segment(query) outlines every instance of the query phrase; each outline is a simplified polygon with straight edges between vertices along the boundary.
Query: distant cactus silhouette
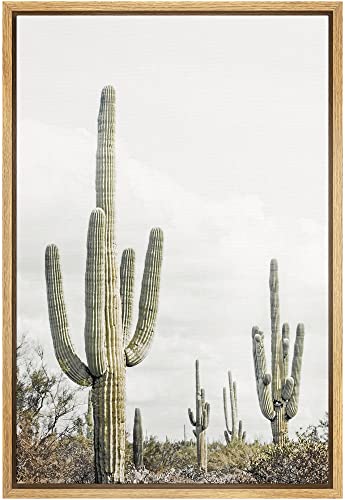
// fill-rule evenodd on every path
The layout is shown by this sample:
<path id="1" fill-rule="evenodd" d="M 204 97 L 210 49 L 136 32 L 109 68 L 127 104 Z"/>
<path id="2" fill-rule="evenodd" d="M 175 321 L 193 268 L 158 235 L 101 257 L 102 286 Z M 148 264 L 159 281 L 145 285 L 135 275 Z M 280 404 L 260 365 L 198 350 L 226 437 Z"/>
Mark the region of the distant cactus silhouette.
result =
<path id="1" fill-rule="evenodd" d="M 231 371 L 228 371 L 229 391 L 230 402 L 231 412 L 231 427 L 230 425 L 230 421 L 228 413 L 227 396 L 226 387 L 223 388 L 223 401 L 226 429 L 224 432 L 225 439 L 227 444 L 238 440 L 241 441 L 245 441 L 246 433 L 243 428 L 242 420 L 238 420 L 238 408 L 237 389 L 236 382 L 232 380 L 232 376 Z"/>
<path id="2" fill-rule="evenodd" d="M 264 345 L 264 334 L 255 326 L 252 331 L 253 354 L 257 392 L 260 406 L 262 413 L 271 423 L 273 442 L 277 444 L 284 444 L 288 439 L 288 421 L 297 414 L 299 397 L 304 339 L 304 326 L 301 322 L 297 327 L 291 373 L 291 377 L 288 375 L 289 363 L 289 326 L 286 322 L 282 328 L 282 334 L 280 330 L 278 264 L 274 258 L 270 264 L 270 277 L 269 281 L 270 289 L 271 319 L 271 353 L 272 375 L 267 372 L 266 359 Z"/>
<path id="3" fill-rule="evenodd" d="M 75 352 L 70 338 L 63 292 L 59 254 L 56 245 L 49 245 L 46 250 L 45 263 L 49 319 L 56 357 L 62 369 L 71 380 L 83 386 L 92 386 L 96 483 L 116 483 L 124 481 L 125 452 L 125 382 L 126 366 L 131 367 L 141 362 L 147 356 L 153 337 L 158 305 L 163 238 L 162 230 L 158 228 L 151 230 L 146 258 L 139 305 L 139 315 L 136 330 L 131 340 L 129 335 L 132 315 L 134 276 L 134 251 L 130 249 L 123 252 L 119 277 L 115 257 L 115 212 L 114 195 L 115 173 L 114 157 L 115 107 L 115 92 L 112 86 L 107 86 L 102 91 L 98 120 L 98 138 L 96 160 L 96 209 L 91 212 L 87 241 L 87 256 L 85 280 L 85 308 L 86 314 L 84 335 L 87 366 L 82 362 Z"/>
<path id="4" fill-rule="evenodd" d="M 88 403 L 87 412 L 85 416 L 86 426 L 86 437 L 89 439 L 93 439 L 94 430 L 93 427 L 93 418 L 92 399 L 92 395 L 91 391 L 89 391 L 88 398 Z"/>
<path id="5" fill-rule="evenodd" d="M 134 424 L 133 431 L 133 461 L 135 466 L 137 470 L 143 468 L 144 464 L 143 459 L 143 435 L 142 424 L 141 413 L 139 408 L 135 408 Z"/>
<path id="6" fill-rule="evenodd" d="M 197 359 L 195 364 L 196 376 L 196 414 L 195 418 L 191 409 L 189 407 L 188 412 L 189 418 L 192 425 L 194 427 L 193 432 L 197 440 L 197 459 L 199 468 L 207 472 L 207 451 L 206 430 L 209 424 L 210 404 L 205 401 L 205 390 L 201 388 L 200 383 L 199 361 Z"/>

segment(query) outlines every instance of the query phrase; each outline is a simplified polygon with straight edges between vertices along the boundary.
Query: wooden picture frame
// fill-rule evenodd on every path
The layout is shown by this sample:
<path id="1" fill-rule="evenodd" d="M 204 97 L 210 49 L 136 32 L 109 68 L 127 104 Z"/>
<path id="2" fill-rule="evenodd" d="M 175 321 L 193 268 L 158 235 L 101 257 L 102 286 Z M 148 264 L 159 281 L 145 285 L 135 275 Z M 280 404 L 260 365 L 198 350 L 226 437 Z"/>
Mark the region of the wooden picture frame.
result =
<path id="1" fill-rule="evenodd" d="M 115 498 L 119 497 L 180 498 L 188 497 L 197 498 L 342 498 L 342 2 L 336 2 L 124 2 L 13 2 L 3 2 L 3 494 L 4 498 Z M 19 15 L 41 14 L 46 15 L 70 15 L 121 14 L 161 15 L 174 14 L 210 15 L 215 14 L 248 15 L 328 15 L 330 40 L 329 51 L 329 256 L 330 370 L 329 374 L 330 390 L 329 406 L 331 443 L 330 450 L 331 478 L 329 487 L 274 487 L 262 486 L 244 487 L 240 485 L 221 486 L 203 485 L 199 487 L 150 485 L 139 486 L 111 485 L 58 486 L 42 485 L 24 488 L 15 483 L 14 441 L 15 417 L 15 396 L 13 390 L 13 379 L 15 372 L 16 262 L 16 109 L 15 105 L 16 81 L 15 47 L 16 19 Z"/>

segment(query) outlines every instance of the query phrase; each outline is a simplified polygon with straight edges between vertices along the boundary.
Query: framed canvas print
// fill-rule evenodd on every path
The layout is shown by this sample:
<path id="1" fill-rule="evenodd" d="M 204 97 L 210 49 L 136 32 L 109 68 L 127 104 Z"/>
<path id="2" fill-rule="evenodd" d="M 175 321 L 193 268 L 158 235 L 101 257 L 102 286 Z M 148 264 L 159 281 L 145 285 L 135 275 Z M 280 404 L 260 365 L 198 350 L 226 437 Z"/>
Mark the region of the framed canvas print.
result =
<path id="1" fill-rule="evenodd" d="M 341 106 L 342 102 L 342 5 L 337 2 L 284 3 L 198 2 L 4 2 L 3 11 L 3 497 L 171 497 L 218 498 L 341 497 L 342 493 L 342 339 L 342 235 L 341 226 L 342 180 Z"/>

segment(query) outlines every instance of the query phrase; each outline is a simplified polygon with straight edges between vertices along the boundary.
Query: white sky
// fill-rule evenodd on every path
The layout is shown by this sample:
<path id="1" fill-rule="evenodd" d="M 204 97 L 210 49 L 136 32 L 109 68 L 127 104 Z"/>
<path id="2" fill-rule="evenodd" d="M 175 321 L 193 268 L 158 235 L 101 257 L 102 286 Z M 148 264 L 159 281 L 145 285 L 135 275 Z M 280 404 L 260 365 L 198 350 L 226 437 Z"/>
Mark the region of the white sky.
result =
<path id="1" fill-rule="evenodd" d="M 48 321 L 44 274 L 44 250 L 47 243 L 55 242 L 60 249 L 72 339 L 80 356 L 84 358 L 84 274 L 88 217 L 95 203 L 94 187 L 97 116 L 101 87 L 112 83 L 117 93 L 116 130 L 118 250 L 133 246 L 137 255 L 137 300 L 149 230 L 160 225 L 166 234 L 159 314 L 154 345 L 143 364 L 127 371 L 128 429 L 132 428 L 134 407 L 141 407 L 146 431 L 162 438 L 182 438 L 184 424 L 192 437 L 186 409 L 194 406 L 194 359 L 200 359 L 202 384 L 212 408 L 208 437 L 223 439 L 222 387 L 226 384 L 226 370 L 231 369 L 239 387 L 239 413 L 249 438 L 271 439 L 270 426 L 260 412 L 255 389 L 250 330 L 257 323 L 266 334 L 266 349 L 269 358 L 269 260 L 277 257 L 280 269 L 281 321 L 289 321 L 293 336 L 298 322 L 305 322 L 306 332 L 299 414 L 290 422 L 290 432 L 317 421 L 327 409 L 327 350 L 328 328 L 327 301 L 327 187 L 327 16 L 241 17 L 237 16 L 29 17 L 18 18 L 18 335 L 25 331 L 44 345 L 51 369 L 59 369 L 54 357 Z"/>

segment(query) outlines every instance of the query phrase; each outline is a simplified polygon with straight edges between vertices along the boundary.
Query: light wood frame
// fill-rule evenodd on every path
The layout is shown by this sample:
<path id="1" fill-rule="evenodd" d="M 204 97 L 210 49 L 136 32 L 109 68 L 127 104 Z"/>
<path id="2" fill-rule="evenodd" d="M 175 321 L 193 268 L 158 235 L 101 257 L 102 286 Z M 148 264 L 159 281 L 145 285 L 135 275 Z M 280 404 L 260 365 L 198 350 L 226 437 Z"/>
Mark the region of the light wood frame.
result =
<path id="1" fill-rule="evenodd" d="M 342 492 L 342 2 L 336 2 L 166 2 L 18 2 L 3 2 L 3 497 L 8 498 L 76 498 L 148 497 L 153 498 L 342 498 Z M 16 315 L 15 290 L 16 257 L 15 253 L 16 205 L 15 191 L 16 171 L 15 139 L 16 135 L 15 110 L 15 72 L 14 55 L 15 16 L 31 14 L 120 14 L 221 14 L 308 15 L 323 14 L 328 16 L 330 37 L 329 60 L 329 257 L 329 306 L 330 326 L 329 330 L 330 364 L 329 378 L 330 386 L 329 413 L 331 442 L 330 457 L 331 479 L 329 487 L 272 487 L 256 485 L 249 487 L 243 485 L 215 486 L 199 485 L 173 485 L 111 486 L 107 485 L 49 486 L 21 487 L 13 482 L 14 466 L 14 449 L 13 422 L 15 418 L 14 394 L 12 385 L 15 366 L 15 319 Z"/>

